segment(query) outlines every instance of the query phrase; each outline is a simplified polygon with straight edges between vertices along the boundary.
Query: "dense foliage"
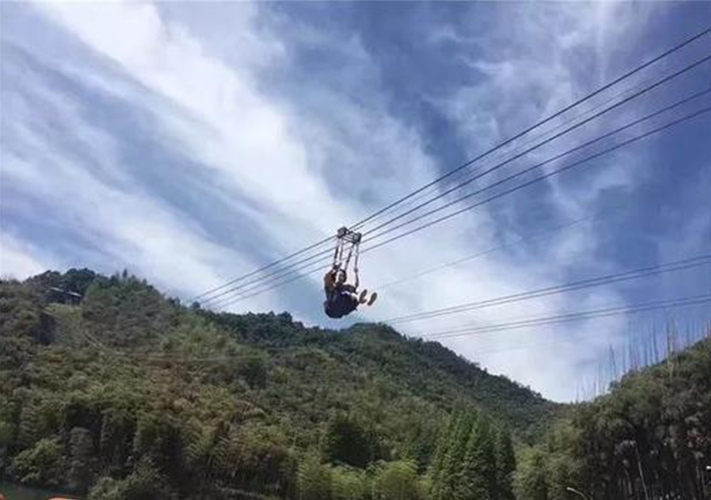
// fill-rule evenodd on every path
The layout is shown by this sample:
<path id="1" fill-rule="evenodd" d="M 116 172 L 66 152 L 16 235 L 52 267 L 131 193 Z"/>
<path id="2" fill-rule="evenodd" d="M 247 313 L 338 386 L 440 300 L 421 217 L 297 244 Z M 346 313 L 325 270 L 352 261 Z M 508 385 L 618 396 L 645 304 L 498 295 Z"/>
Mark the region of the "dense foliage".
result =
<path id="1" fill-rule="evenodd" d="M 181 306 L 144 282 L 125 274 L 105 279 L 85 269 L 64 274 L 49 272 L 23 282 L 0 282 L 0 476 L 24 483 L 59 487 L 87 494 L 89 499 L 238 498 L 358 499 L 481 498 L 508 500 L 515 461 L 509 429 L 519 441 L 529 441 L 557 409 L 536 394 L 504 378 L 491 375 L 435 343 L 406 339 L 385 326 L 359 325 L 341 333 L 305 327 L 286 314 L 218 314 Z M 457 496 L 443 497 L 441 492 L 455 489 Z"/>
<path id="2" fill-rule="evenodd" d="M 513 498 L 512 481 L 516 465 L 513 447 L 509 434 L 502 429 L 493 427 L 489 417 L 470 412 L 459 412 L 452 415 L 446 429 L 441 434 L 430 469 L 431 493 L 432 500 L 509 500 Z"/>
<path id="3" fill-rule="evenodd" d="M 568 488 L 572 487 L 590 499 L 609 500 L 637 499 L 644 500 L 670 499 L 699 500 L 711 498 L 711 338 L 671 357 L 662 364 L 629 374 L 618 383 L 608 395 L 575 407 L 568 418 L 561 422 L 551 434 L 545 444 L 527 450 L 520 455 L 516 483 L 519 499 L 524 500 L 560 500 L 572 498 Z"/>

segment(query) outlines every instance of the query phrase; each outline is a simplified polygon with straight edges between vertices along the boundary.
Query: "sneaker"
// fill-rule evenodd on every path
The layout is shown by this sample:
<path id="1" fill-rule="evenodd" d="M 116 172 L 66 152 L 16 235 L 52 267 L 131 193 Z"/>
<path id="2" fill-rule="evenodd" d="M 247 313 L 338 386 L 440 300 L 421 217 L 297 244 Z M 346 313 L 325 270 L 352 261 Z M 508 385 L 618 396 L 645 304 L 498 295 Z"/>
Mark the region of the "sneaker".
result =
<path id="1" fill-rule="evenodd" d="M 360 293 L 359 298 L 359 303 L 362 304 L 366 303 L 367 291 L 367 289 L 365 289 Z"/>
<path id="2" fill-rule="evenodd" d="M 378 296 L 377 292 L 375 292 L 371 294 L 370 299 L 369 299 L 367 304 L 368 306 L 372 306 L 374 302 L 375 302 Z"/>

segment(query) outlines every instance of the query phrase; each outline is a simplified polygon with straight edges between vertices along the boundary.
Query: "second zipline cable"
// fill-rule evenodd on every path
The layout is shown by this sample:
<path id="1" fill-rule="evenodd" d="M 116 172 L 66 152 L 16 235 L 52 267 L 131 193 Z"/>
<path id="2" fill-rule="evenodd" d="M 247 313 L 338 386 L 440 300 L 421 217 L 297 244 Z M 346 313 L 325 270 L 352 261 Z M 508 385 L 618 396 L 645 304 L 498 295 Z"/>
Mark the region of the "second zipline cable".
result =
<path id="1" fill-rule="evenodd" d="M 371 235 L 368 241 L 399 229 L 443 210 L 475 195 L 564 157 L 591 145 L 599 141 L 707 94 L 711 89 L 707 88 L 669 105 L 665 106 L 650 114 L 566 151 L 534 166 L 505 178 L 495 183 L 461 197 L 397 225 L 386 229 L 380 233 L 374 235 L 370 234 L 388 225 L 446 195 L 469 184 L 474 181 L 501 168 L 513 160 L 533 151 L 555 139 L 560 137 L 634 99 L 678 77 L 711 60 L 711 55 L 708 55 L 638 90 L 633 94 L 574 125 L 500 163 L 453 187 L 441 194 L 427 201 L 420 204 L 364 233 L 364 236 Z M 264 284 L 264 279 L 274 276 L 278 278 L 286 274 L 293 274 L 291 267 L 312 262 L 321 257 L 329 254 L 329 250 L 325 250 L 316 254 L 301 260 L 284 269 L 280 269 L 223 292 L 211 298 L 211 300 L 233 293 L 255 283 Z"/>
<path id="2" fill-rule="evenodd" d="M 420 231 L 478 207 L 496 200 L 551 177 L 603 156 L 667 129 L 711 111 L 711 107 L 707 107 L 662 125 L 591 155 L 571 163 L 496 194 L 473 204 L 462 208 L 399 234 L 364 249 L 363 254 Z M 229 297 L 214 306 L 223 307 L 239 300 L 243 300 L 297 280 L 305 276 L 302 272 L 310 274 L 323 269 L 327 258 L 292 270 L 274 278 L 273 283 L 260 283 L 256 286 L 246 290 L 242 290 L 241 294 L 235 297 Z M 466 196 L 469 197 L 502 184 L 553 161 L 568 153 L 562 153 L 523 171 L 519 172 Z M 390 231 L 378 234 L 363 242 L 367 243 L 374 239 L 387 235 L 391 232 L 411 224 L 422 217 L 418 217 L 398 225 Z M 660 113 L 656 112 L 642 119 L 635 120 L 634 125 Z M 615 130 L 618 131 L 628 128 L 633 125 L 628 124 Z M 296 274 L 296 276 L 283 281 L 283 279 Z M 604 137 L 611 136 L 607 132 Z M 575 150 L 581 149 L 576 146 Z"/>
<path id="3" fill-rule="evenodd" d="M 511 143 L 568 111 L 650 66 L 662 60 L 692 43 L 708 35 L 711 31 L 711 27 L 705 29 L 636 67 L 624 74 L 564 108 L 540 121 L 512 137 L 496 145 L 475 158 L 441 176 L 428 184 L 399 199 L 358 222 L 352 226 L 352 229 L 358 229 L 371 220 L 428 188 L 481 159 Z M 270 269 L 293 258 L 332 241 L 334 237 L 329 237 L 251 272 L 231 280 L 226 283 L 195 296 L 192 300 L 208 297 L 217 291 L 223 290 L 231 285 Z"/>

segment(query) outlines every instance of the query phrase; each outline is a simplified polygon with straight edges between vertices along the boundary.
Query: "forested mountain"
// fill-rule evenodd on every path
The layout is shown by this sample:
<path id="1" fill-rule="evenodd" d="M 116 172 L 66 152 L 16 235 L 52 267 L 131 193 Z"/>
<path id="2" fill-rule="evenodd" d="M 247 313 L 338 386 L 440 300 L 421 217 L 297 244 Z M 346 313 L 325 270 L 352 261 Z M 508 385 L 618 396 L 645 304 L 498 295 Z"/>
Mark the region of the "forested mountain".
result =
<path id="1" fill-rule="evenodd" d="M 543 444 L 524 450 L 520 453 L 516 483 L 519 500 L 560 500 L 572 498 L 570 488 L 574 488 L 589 499 L 608 500 L 699 500 L 711 498 L 711 329 L 707 334 L 708 338 L 685 350 L 668 358 L 664 363 L 628 374 L 608 394 L 588 403 L 576 405 L 568 415 L 558 423 Z"/>
<path id="2" fill-rule="evenodd" d="M 287 314 L 215 314 L 165 297 L 145 282 L 127 275 L 103 277 L 86 270 L 73 270 L 65 274 L 49 272 L 23 282 L 5 281 L 0 284 L 0 476 L 24 483 L 58 486 L 93 499 L 212 498 L 389 499 L 477 499 L 506 500 L 511 498 L 515 460 L 513 442 L 529 443 L 543 432 L 560 408 L 504 377 L 494 376 L 436 343 L 407 339 L 384 325 L 361 325 L 339 332 L 305 327 Z"/>
<path id="3" fill-rule="evenodd" d="M 503 377 L 493 376 L 436 343 L 405 338 L 385 325 L 358 325 L 340 332 L 305 327 L 286 314 L 217 314 L 167 298 L 145 282 L 127 275 L 105 278 L 85 269 L 64 274 L 49 272 L 26 281 L 0 282 L 0 479 L 62 488 L 92 500 L 207 498 L 224 499 L 273 498 L 308 500 L 561 500 L 583 496 L 596 500 L 699 500 L 711 498 L 711 339 L 705 340 L 656 366 L 630 373 L 595 401 L 562 408 Z"/>

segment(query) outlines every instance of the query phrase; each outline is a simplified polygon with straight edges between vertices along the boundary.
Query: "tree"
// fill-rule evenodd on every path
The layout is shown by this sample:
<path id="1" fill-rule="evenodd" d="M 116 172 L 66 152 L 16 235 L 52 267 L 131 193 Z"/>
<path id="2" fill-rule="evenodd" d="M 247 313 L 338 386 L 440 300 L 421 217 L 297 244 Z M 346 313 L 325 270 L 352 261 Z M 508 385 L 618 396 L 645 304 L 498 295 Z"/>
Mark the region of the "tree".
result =
<path id="1" fill-rule="evenodd" d="M 89 486 L 93 477 L 94 461 L 93 440 L 91 434 L 86 428 L 76 427 L 70 431 L 69 446 L 69 466 L 68 475 L 69 487 L 74 490 L 81 491 L 85 491 Z"/>
<path id="2" fill-rule="evenodd" d="M 496 456 L 497 479 L 498 491 L 497 498 L 500 500 L 514 500 L 513 485 L 513 476 L 516 469 L 516 460 L 511 436 L 504 428 L 498 428 L 496 432 L 496 442 L 495 440 Z"/>
<path id="3" fill-rule="evenodd" d="M 373 494 L 374 500 L 419 500 L 423 498 L 422 490 L 419 483 L 416 466 L 413 462 L 399 461 L 385 464 L 377 470 L 374 480 Z"/>
<path id="4" fill-rule="evenodd" d="M 344 467 L 336 467 L 332 469 L 332 496 L 333 500 L 366 500 L 369 496 L 369 490 L 370 488 L 368 478 L 363 470 Z"/>
<path id="5" fill-rule="evenodd" d="M 124 481 L 119 480 L 109 477 L 101 477 L 94 485 L 91 489 L 87 497 L 87 500 L 126 500 L 125 485 Z"/>
<path id="6" fill-rule="evenodd" d="M 463 411 L 454 415 L 448 432 L 442 436 L 443 443 L 441 447 L 442 458 L 437 460 L 435 467 L 440 468 L 432 470 L 432 493 L 434 500 L 451 500 L 457 493 L 462 477 L 462 466 L 467 450 L 467 445 L 476 416 L 473 412 Z"/>
<path id="7" fill-rule="evenodd" d="M 414 414 L 412 417 L 411 430 L 407 438 L 405 449 L 405 456 L 414 461 L 418 468 L 418 473 L 424 473 L 437 452 L 438 428 L 441 424 L 439 415 L 423 414 Z"/>
<path id="8" fill-rule="evenodd" d="M 167 500 L 171 498 L 170 488 L 166 484 L 165 479 L 157 470 L 150 460 L 144 459 L 137 466 L 134 472 L 122 480 L 105 477 L 100 479 L 91 490 L 88 496 L 88 500 Z"/>
<path id="9" fill-rule="evenodd" d="M 11 468 L 11 476 L 24 484 L 48 485 L 53 486 L 61 485 L 64 474 L 63 459 L 61 446 L 58 439 L 45 439 L 38 440 L 32 447 L 21 452 L 14 458 Z"/>
<path id="10" fill-rule="evenodd" d="M 451 489 L 464 460 L 472 412 L 455 412 L 451 429 L 441 421 L 454 402 L 493 409 L 518 431 L 528 427 L 529 415 L 541 416 L 552 405 L 501 377 L 493 377 L 437 344 L 410 340 L 386 326 L 360 325 L 344 333 L 305 327 L 286 314 L 233 314 L 191 309 L 124 271 L 109 278 L 80 271 L 50 274 L 33 282 L 0 281 L 0 474 L 13 480 L 87 491 L 90 499 L 115 500 L 162 497 L 158 489 L 186 500 L 261 496 L 293 500 L 303 496 L 329 500 L 372 500 L 374 492 L 388 499 L 406 492 L 413 497 L 427 491 L 417 474 L 438 471 L 445 480 L 437 484 Z M 74 303 L 48 298 L 41 280 L 59 288 L 86 292 L 82 301 Z M 315 464 L 303 462 L 311 449 L 321 452 Z M 499 402 L 516 393 L 516 404 L 508 407 Z"/>
<path id="11" fill-rule="evenodd" d="M 332 478 L 331 468 L 321 463 L 317 456 L 313 455 L 308 455 L 302 462 L 298 470 L 297 477 L 297 487 L 299 500 L 328 500 L 331 498 Z"/>
<path id="12" fill-rule="evenodd" d="M 267 363 L 264 356 L 255 353 L 248 356 L 240 363 L 239 370 L 240 375 L 244 377 L 245 381 L 253 388 L 265 388 L 267 381 Z"/>
<path id="13" fill-rule="evenodd" d="M 479 416 L 472 428 L 467 443 L 464 458 L 459 471 L 455 491 L 456 498 L 463 500 L 496 500 L 498 491 L 497 478 L 497 468 L 494 442 L 489 421 L 485 416 Z"/>
<path id="14" fill-rule="evenodd" d="M 449 449 L 451 437 L 457 424 L 459 417 L 459 413 L 452 413 L 447 420 L 447 425 L 439 429 L 434 452 L 429 469 L 429 476 L 432 492 L 435 498 L 439 498 L 439 491 L 443 482 L 443 478 L 447 456 Z"/>
<path id="15" fill-rule="evenodd" d="M 544 453 L 534 448 L 526 452 L 519 463 L 519 467 L 515 475 L 515 479 L 514 483 L 515 487 L 516 497 L 521 500 L 548 500 L 548 487 L 546 469 L 546 457 Z"/>
<path id="16" fill-rule="evenodd" d="M 372 458 L 372 451 L 371 438 L 362 425 L 354 417 L 340 414 L 329 422 L 324 439 L 324 451 L 326 459 L 333 463 L 340 463 L 364 469 L 370 462 Z"/>

